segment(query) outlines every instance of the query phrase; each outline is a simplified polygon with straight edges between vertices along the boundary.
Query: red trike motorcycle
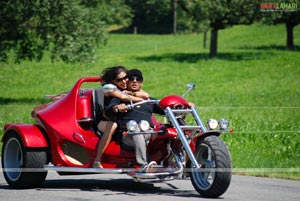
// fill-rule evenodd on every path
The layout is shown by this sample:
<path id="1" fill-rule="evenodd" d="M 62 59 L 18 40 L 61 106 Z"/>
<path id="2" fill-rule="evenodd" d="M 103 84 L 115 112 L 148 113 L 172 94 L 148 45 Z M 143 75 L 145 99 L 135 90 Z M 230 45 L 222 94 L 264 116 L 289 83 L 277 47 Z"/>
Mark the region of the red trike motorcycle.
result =
<path id="1" fill-rule="evenodd" d="M 153 172 L 141 172 L 139 168 L 135 166 L 135 152 L 124 148 L 119 140 L 111 141 L 102 158 L 102 164 L 104 168 L 91 168 L 92 164 L 96 155 L 98 141 L 102 137 L 98 133 L 96 124 L 99 120 L 99 112 L 103 107 L 103 88 L 83 88 L 82 83 L 101 82 L 101 78 L 97 77 L 80 78 L 69 92 L 51 97 L 52 102 L 35 107 L 31 116 L 36 120 L 36 124 L 11 123 L 4 125 L 2 156 L 2 164 L 4 176 L 8 184 L 13 188 L 32 188 L 40 186 L 45 180 L 48 171 L 57 171 L 60 175 L 69 174 L 126 174 L 132 177 L 136 182 L 161 182 L 174 179 L 190 178 L 196 191 L 205 197 L 218 197 L 226 191 L 230 184 L 232 174 L 231 169 L 231 156 L 224 142 L 219 138 L 220 134 L 228 129 L 228 120 L 224 119 L 218 121 L 210 119 L 207 125 L 202 121 L 195 107 L 189 105 L 184 96 L 170 95 L 158 100 L 146 100 L 128 105 L 129 109 L 142 104 L 158 104 L 165 112 L 165 121 L 161 122 L 153 118 L 155 128 L 149 128 L 147 124 L 139 125 L 139 122 L 130 121 L 128 134 L 151 134 L 152 137 L 147 147 L 147 151 L 150 158 L 158 163 Z M 194 84 L 189 84 L 186 94 L 194 88 Z M 186 123 L 186 119 L 188 114 L 193 123 Z"/>

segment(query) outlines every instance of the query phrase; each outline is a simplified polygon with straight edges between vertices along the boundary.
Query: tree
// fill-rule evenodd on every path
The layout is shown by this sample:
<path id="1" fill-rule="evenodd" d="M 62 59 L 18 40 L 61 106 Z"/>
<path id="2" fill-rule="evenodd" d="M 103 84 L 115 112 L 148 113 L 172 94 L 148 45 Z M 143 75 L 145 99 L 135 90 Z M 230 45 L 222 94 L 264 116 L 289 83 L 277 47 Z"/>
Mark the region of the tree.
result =
<path id="1" fill-rule="evenodd" d="M 132 24 L 128 27 L 131 32 L 135 27 L 139 33 L 173 33 L 173 0 L 125 0 L 126 4 L 131 7 L 133 15 Z"/>
<path id="2" fill-rule="evenodd" d="M 90 62 L 94 60 L 95 48 L 99 45 L 105 45 L 106 41 L 106 25 L 110 22 L 121 19 L 129 13 L 128 7 L 124 7 L 123 11 L 116 15 L 114 6 L 119 5 L 123 5 L 121 0 L 115 0 L 111 1 L 105 0 L 93 0 L 89 1 L 85 0 L 34 0 L 30 1 L 24 0 L 8 0 L 0 2 L 0 60 L 5 62 L 12 51 L 16 62 L 27 59 L 32 60 L 40 60 L 45 50 L 50 50 L 52 59 L 61 59 L 66 62 Z"/>
<path id="3" fill-rule="evenodd" d="M 212 1 L 208 0 L 190 0 L 188 1 L 184 1 L 184 6 L 190 15 L 192 19 L 193 24 L 196 31 L 211 31 L 210 46 L 210 56 L 213 57 L 217 56 L 217 51 L 218 31 L 234 25 L 241 24 L 252 24 L 258 14 L 259 10 L 259 0 L 216 0 Z"/>
<path id="4" fill-rule="evenodd" d="M 296 25 L 300 24 L 300 10 L 298 10 L 300 5 L 300 0 L 296 0 L 292 1 L 287 2 L 285 1 L 277 1 L 277 3 L 261 3 L 262 18 L 264 23 L 269 24 L 275 24 L 284 23 L 285 25 L 287 34 L 286 35 L 286 45 L 288 49 L 293 50 L 295 49 L 294 43 L 294 39 L 293 30 Z"/>

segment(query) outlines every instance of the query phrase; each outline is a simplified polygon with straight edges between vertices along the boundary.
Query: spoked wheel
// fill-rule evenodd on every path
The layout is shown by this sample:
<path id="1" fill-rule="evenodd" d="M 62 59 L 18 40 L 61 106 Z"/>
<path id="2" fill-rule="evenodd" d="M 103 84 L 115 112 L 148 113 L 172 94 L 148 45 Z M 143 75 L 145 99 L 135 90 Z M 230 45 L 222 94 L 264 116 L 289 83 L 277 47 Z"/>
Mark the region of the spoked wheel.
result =
<path id="1" fill-rule="evenodd" d="M 209 136 L 199 141 L 196 148 L 195 157 L 198 162 L 200 169 L 192 168 L 191 175 L 191 180 L 194 187 L 202 196 L 206 197 L 215 198 L 221 195 L 226 191 L 230 184 L 232 174 L 231 169 L 231 157 L 227 148 L 225 144 L 219 137 L 215 136 Z"/>
<path id="2" fill-rule="evenodd" d="M 32 188 L 40 186 L 44 181 L 48 172 L 42 169 L 45 164 L 47 164 L 47 156 L 45 150 L 30 150 L 25 148 L 19 135 L 11 131 L 4 139 L 2 151 L 2 163 L 3 173 L 6 180 L 9 185 L 14 188 Z"/>

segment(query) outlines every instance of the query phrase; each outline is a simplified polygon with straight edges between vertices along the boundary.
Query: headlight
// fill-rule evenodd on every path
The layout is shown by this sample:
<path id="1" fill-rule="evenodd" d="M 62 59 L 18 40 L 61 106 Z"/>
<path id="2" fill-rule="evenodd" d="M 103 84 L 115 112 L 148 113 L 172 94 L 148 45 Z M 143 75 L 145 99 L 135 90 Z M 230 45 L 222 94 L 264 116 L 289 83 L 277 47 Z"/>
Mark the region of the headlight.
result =
<path id="1" fill-rule="evenodd" d="M 219 123 L 220 129 L 225 130 L 229 128 L 229 121 L 226 119 L 223 118 L 219 120 Z"/>
<path id="2" fill-rule="evenodd" d="M 138 130 L 138 125 L 136 121 L 132 120 L 128 121 L 126 126 L 128 131 L 129 131 L 133 132 Z"/>
<path id="3" fill-rule="evenodd" d="M 149 122 L 145 120 L 141 120 L 139 124 L 140 129 L 143 131 L 149 130 L 150 126 Z"/>
<path id="4" fill-rule="evenodd" d="M 214 130 L 215 129 L 216 129 L 218 125 L 218 121 L 215 119 L 209 119 L 207 122 L 209 128 Z"/>

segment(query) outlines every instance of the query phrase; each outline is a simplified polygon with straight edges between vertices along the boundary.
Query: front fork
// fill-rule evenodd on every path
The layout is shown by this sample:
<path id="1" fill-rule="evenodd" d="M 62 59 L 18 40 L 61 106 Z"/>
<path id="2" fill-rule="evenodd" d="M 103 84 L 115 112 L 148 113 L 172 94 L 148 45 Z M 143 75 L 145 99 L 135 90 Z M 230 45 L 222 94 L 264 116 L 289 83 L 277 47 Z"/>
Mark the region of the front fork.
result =
<path id="1" fill-rule="evenodd" d="M 169 107 L 168 106 L 165 110 L 166 115 L 168 116 L 170 121 L 172 124 L 176 129 L 179 137 L 185 150 L 191 161 L 193 166 L 193 168 L 201 168 L 201 167 L 198 163 L 190 147 L 182 128 L 201 129 L 202 132 L 206 132 L 207 130 L 201 119 L 197 113 L 196 109 L 193 107 L 190 108 L 192 109 L 186 109 L 182 110 L 172 109 Z M 174 114 L 175 113 L 192 113 L 194 117 L 197 124 L 197 126 L 180 126 Z"/>

